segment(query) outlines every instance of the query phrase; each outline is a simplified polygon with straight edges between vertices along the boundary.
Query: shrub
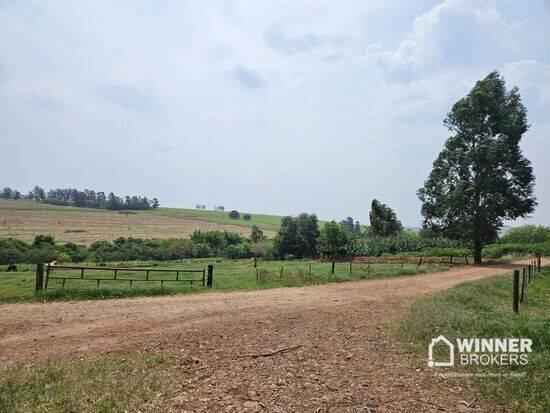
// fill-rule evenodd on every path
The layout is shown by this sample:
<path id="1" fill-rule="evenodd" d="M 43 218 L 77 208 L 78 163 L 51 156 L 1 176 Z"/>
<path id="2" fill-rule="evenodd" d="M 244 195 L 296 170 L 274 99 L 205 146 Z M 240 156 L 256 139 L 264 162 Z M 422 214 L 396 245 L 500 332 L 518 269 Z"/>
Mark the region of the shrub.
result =
<path id="1" fill-rule="evenodd" d="M 250 221 L 252 218 L 253 217 L 249 214 L 244 214 L 243 216 L 243 220 Z"/>
<path id="2" fill-rule="evenodd" d="M 240 217 L 240 215 L 238 211 L 236 210 L 232 210 L 229 214 L 229 218 L 231 219 L 238 220 Z"/>

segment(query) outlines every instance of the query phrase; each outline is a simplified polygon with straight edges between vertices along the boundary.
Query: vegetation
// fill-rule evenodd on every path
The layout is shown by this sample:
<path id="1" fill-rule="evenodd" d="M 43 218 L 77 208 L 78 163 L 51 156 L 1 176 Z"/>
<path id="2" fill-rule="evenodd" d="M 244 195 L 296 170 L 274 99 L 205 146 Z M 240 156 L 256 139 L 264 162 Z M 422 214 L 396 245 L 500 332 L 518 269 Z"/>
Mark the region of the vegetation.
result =
<path id="1" fill-rule="evenodd" d="M 521 101 L 518 89 L 506 90 L 503 78 L 495 71 L 476 84 L 466 97 L 456 102 L 445 120 L 445 124 L 454 135 L 447 139 L 444 148 L 434 162 L 432 171 L 418 194 L 422 203 L 423 225 L 447 237 L 467 242 L 473 247 L 475 263 L 480 263 L 483 245 L 495 240 L 504 220 L 513 220 L 531 213 L 536 205 L 534 194 L 534 174 L 530 163 L 523 155 L 518 143 L 528 128 L 526 110 Z"/>
<path id="2" fill-rule="evenodd" d="M 389 264 L 353 265 L 351 276 L 348 263 L 336 264 L 335 275 L 331 275 L 331 263 L 314 260 L 272 261 L 259 260 L 255 269 L 253 260 L 247 259 L 237 260 L 204 258 L 205 259 L 187 259 L 175 261 L 151 261 L 111 262 L 109 266 L 164 269 L 204 269 L 210 264 L 214 264 L 213 291 L 252 290 L 322 284 L 328 283 L 402 276 L 411 276 L 428 272 L 446 270 L 449 266 L 433 265 L 395 265 Z M 158 281 L 135 281 L 130 287 L 129 282 L 115 281 L 102 281 L 98 288 L 95 281 L 85 280 L 69 280 L 63 289 L 61 280 L 50 279 L 47 291 L 34 295 L 35 265 L 21 263 L 18 273 L 3 273 L 0 285 L 0 302 L 99 299 L 127 297 L 196 293 L 207 291 L 198 282 L 191 285 L 187 283 L 165 282 L 161 285 L 160 280 L 174 279 L 174 273 L 157 272 L 151 273 L 150 278 Z M 139 272 L 124 271 L 124 277 L 144 279 L 146 274 Z M 106 276 L 105 271 L 85 271 L 85 277 Z M 69 276 L 80 276 L 80 272 L 72 273 L 63 272 Z M 191 278 L 198 279 L 203 275 L 196 274 Z M 84 265 L 94 265 L 94 263 L 84 263 Z M 111 272 L 107 277 L 113 277 Z"/>
<path id="3" fill-rule="evenodd" d="M 527 244 L 550 242 L 550 227 L 545 226 L 527 225 L 518 227 L 512 228 L 507 231 L 502 238 L 502 241 L 506 243 Z"/>
<path id="4" fill-rule="evenodd" d="M 240 219 L 240 215 L 238 211 L 236 210 L 232 210 L 231 212 L 230 210 L 229 217 L 231 219 L 236 220 Z"/>
<path id="5" fill-rule="evenodd" d="M 317 248 L 317 241 L 320 234 L 317 216 L 313 214 L 302 213 L 297 217 L 286 216 L 281 219 L 281 226 L 277 235 L 274 241 L 274 245 L 275 251 L 278 257 L 292 257 L 297 258 L 312 257 L 316 257 L 318 253 Z"/>
<path id="6" fill-rule="evenodd" d="M 396 334 L 404 342 L 413 344 L 418 353 L 425 357 L 427 346 L 431 339 L 441 334 L 453 341 L 457 338 L 482 337 L 492 338 L 513 337 L 525 337 L 533 339 L 533 351 L 529 356 L 529 363 L 525 366 L 512 366 L 468 367 L 468 372 L 525 372 L 526 376 L 519 378 L 505 378 L 488 376 L 476 379 L 476 385 L 483 401 L 498 404 L 510 411 L 521 412 L 550 412 L 550 394 L 547 390 L 550 385 L 548 373 L 550 366 L 550 299 L 550 268 L 543 268 L 543 272 L 537 273 L 535 280 L 528 284 L 525 303 L 521 303 L 519 315 L 514 313 L 511 308 L 512 276 L 506 275 L 462 284 L 450 290 L 434 294 L 414 302 L 405 316 L 398 320 Z"/>
<path id="7" fill-rule="evenodd" d="M 344 250 L 346 249 L 350 241 L 349 237 L 350 237 L 348 230 L 343 226 L 334 221 L 331 221 L 324 225 L 320 232 L 320 236 L 318 240 L 318 247 L 320 251 L 330 251 L 332 252 Z"/>
<path id="8" fill-rule="evenodd" d="M 243 258 L 260 257 L 266 259 L 272 259 L 274 253 L 271 244 L 260 239 L 255 243 L 238 234 L 225 231 L 202 231 L 198 230 L 193 233 L 189 239 L 157 239 L 119 238 L 113 241 L 96 241 L 88 247 L 71 243 L 57 244 L 51 236 L 38 235 L 32 244 L 10 238 L 0 238 L 0 264 L 49 262 L 55 259 L 61 262 L 71 262 L 75 263 L 89 261 L 97 263 L 119 261 L 142 260 L 151 260 L 166 261 L 179 259 L 213 257 Z"/>
<path id="9" fill-rule="evenodd" d="M 372 236 L 382 236 L 386 237 L 391 236 L 395 236 L 403 231 L 403 227 L 401 223 L 397 218 L 395 213 L 391 208 L 375 199 L 371 203 L 371 211 L 369 215 L 371 226 L 370 230 Z"/>
<path id="10" fill-rule="evenodd" d="M 61 206 L 69 206 L 91 208 L 99 208 L 113 210 L 143 210 L 156 209 L 161 205 L 157 198 L 150 200 L 146 197 L 136 196 L 126 196 L 124 199 L 117 196 L 112 192 L 107 195 L 103 192 L 98 192 L 86 189 L 82 191 L 73 188 L 57 189 L 51 189 L 46 192 L 43 188 L 36 186 L 26 195 L 22 197 L 19 191 L 6 187 L 0 193 L 0 199 L 8 199 L 13 200 L 26 199 Z"/>
<path id="11" fill-rule="evenodd" d="M 169 396 L 168 392 L 172 387 L 174 370 L 169 368 L 172 356 L 168 354 L 157 354 L 142 353 L 137 355 L 127 356 L 111 356 L 76 358 L 67 360 L 28 365 L 21 364 L 7 365 L 0 368 L 0 411 L 7 413 L 39 411 L 74 412 L 106 412 L 139 411 L 144 404 L 152 406 Z"/>

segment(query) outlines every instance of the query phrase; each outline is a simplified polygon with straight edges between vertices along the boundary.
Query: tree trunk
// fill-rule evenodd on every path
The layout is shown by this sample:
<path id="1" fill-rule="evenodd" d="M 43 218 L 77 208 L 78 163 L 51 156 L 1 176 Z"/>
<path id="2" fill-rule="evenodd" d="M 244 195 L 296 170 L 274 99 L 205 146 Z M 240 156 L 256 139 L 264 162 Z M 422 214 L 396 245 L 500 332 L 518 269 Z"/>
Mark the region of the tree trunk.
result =
<path id="1" fill-rule="evenodd" d="M 474 264 L 481 264 L 482 262 L 482 257 L 481 255 L 483 246 L 481 241 L 476 237 L 477 238 L 474 243 L 474 249 L 473 247 L 474 253 Z"/>

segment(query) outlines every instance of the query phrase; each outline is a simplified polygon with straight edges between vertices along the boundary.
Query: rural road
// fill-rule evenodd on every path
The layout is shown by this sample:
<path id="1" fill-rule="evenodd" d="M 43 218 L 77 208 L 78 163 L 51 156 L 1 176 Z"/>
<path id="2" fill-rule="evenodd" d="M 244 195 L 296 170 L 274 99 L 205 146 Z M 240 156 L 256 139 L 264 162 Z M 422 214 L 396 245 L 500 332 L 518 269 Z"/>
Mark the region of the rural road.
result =
<path id="1" fill-rule="evenodd" d="M 188 368 L 179 393 L 171 402 L 172 411 L 241 411 L 265 408 L 269 411 L 341 411 L 457 411 L 464 400 L 473 400 L 466 382 L 437 378 L 423 363 L 416 369 L 411 368 L 412 355 L 406 354 L 387 332 L 387 322 L 398 314 L 406 300 L 450 287 L 462 282 L 511 271 L 513 265 L 460 268 L 445 272 L 407 277 L 351 282 L 309 287 L 276 289 L 248 292 L 215 293 L 130 299 L 44 303 L 6 304 L 0 306 L 0 359 L 1 363 L 24 362 L 63 358 L 80 354 L 129 353 L 139 350 L 157 350 L 177 351 Z M 239 356 L 267 352 L 299 346 L 285 353 L 256 358 Z"/>

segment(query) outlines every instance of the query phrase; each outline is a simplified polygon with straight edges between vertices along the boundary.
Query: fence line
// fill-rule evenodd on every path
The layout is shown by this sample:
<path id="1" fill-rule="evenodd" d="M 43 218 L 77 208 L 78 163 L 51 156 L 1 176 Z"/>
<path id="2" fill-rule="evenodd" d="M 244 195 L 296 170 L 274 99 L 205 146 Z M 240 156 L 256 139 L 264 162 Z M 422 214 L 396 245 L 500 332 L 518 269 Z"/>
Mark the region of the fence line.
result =
<path id="1" fill-rule="evenodd" d="M 535 280 L 535 273 L 541 271 L 541 257 L 539 256 L 532 260 L 527 265 L 522 268 L 521 287 L 520 289 L 520 270 L 514 270 L 513 274 L 512 305 L 513 310 L 515 313 L 519 313 L 520 303 L 525 303 L 526 293 L 526 289 L 529 283 Z"/>

